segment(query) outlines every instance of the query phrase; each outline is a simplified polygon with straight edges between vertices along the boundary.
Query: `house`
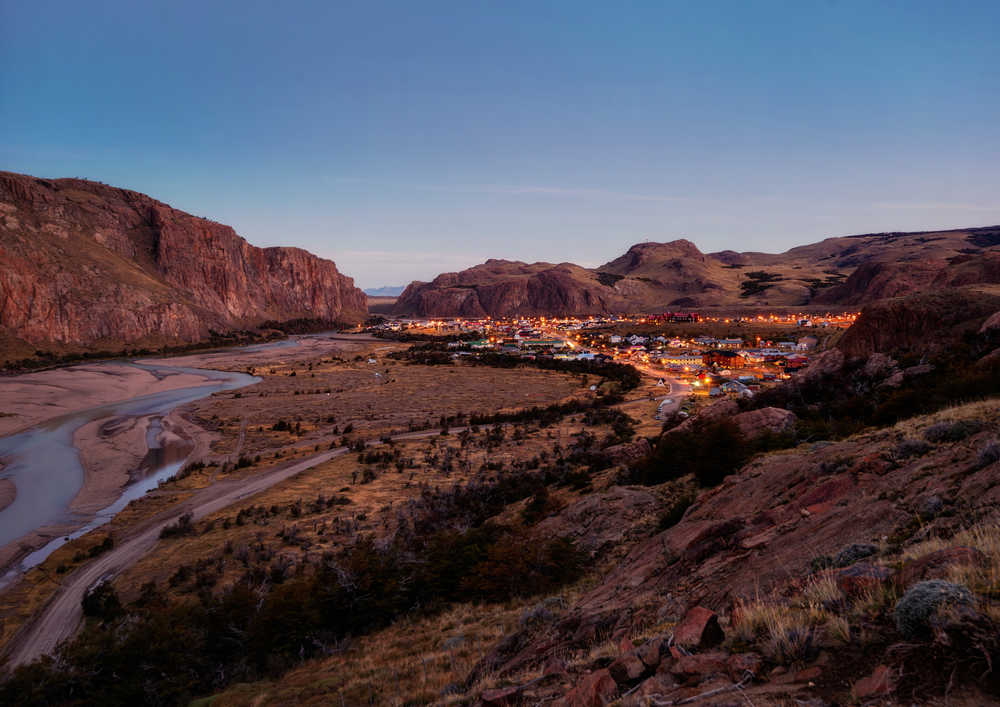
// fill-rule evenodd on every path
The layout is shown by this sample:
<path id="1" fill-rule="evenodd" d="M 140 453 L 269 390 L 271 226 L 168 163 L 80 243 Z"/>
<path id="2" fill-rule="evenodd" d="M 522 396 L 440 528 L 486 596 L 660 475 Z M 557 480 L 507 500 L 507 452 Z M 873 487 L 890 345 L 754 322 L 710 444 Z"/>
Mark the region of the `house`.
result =
<path id="1" fill-rule="evenodd" d="M 796 346 L 796 350 L 801 351 L 809 351 L 816 347 L 818 343 L 818 338 L 811 336 L 806 336 L 798 339 Z"/>
<path id="2" fill-rule="evenodd" d="M 736 352 L 729 350 L 714 349 L 705 352 L 702 356 L 702 363 L 706 366 L 716 366 L 722 368 L 744 368 L 747 364 L 746 360 Z"/>
<path id="3" fill-rule="evenodd" d="M 611 335 L 609 338 L 609 342 L 612 344 L 617 344 L 622 342 L 622 337 L 619 335 Z"/>
<path id="4" fill-rule="evenodd" d="M 671 365 L 685 367 L 699 367 L 704 364 L 702 356 L 683 354 L 665 354 L 660 357 L 661 364 L 666 365 Z"/>

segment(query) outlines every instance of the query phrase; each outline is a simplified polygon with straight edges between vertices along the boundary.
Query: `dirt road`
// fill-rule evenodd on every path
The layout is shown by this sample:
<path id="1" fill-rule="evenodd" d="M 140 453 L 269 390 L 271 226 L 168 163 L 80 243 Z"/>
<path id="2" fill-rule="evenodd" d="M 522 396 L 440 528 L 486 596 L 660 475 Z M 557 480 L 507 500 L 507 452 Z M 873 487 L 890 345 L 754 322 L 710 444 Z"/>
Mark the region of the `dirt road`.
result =
<path id="1" fill-rule="evenodd" d="M 103 579 L 113 577 L 140 559 L 155 546 L 164 526 L 174 522 L 183 514 L 189 512 L 198 520 L 241 500 L 267 489 L 282 481 L 349 451 L 347 447 L 339 447 L 254 477 L 224 480 L 200 491 L 176 507 L 146 522 L 104 555 L 66 577 L 63 585 L 38 616 L 23 627 L 10 646 L 7 662 L 8 669 L 28 663 L 55 650 L 58 644 L 74 635 L 82 621 L 81 601 L 86 591 Z M 439 429 L 396 435 L 395 440 L 416 439 L 440 435 Z M 372 442 L 369 446 L 378 446 L 381 442 Z M 465 428 L 456 428 L 451 431 L 456 433 Z"/>

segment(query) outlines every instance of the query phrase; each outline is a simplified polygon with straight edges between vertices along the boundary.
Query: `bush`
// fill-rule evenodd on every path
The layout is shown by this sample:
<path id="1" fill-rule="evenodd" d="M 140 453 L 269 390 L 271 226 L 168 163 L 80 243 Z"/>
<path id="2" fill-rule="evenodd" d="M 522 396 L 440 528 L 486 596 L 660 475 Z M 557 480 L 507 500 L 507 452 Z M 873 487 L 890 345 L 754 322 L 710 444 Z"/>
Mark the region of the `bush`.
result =
<path id="1" fill-rule="evenodd" d="M 980 451 L 977 457 L 976 468 L 981 469 L 1000 460 L 1000 442 L 993 440 L 985 445 Z"/>
<path id="2" fill-rule="evenodd" d="M 844 548 L 838 553 L 834 559 L 834 565 L 837 567 L 846 567 L 855 563 L 864 558 L 874 555 L 878 552 L 878 546 L 871 544 L 853 544 Z"/>
<path id="3" fill-rule="evenodd" d="M 907 459 L 911 457 L 919 457 L 929 452 L 933 448 L 927 442 L 917 439 L 905 439 L 897 445 L 893 451 L 893 456 L 898 459 Z"/>
<path id="4" fill-rule="evenodd" d="M 904 595 L 895 607 L 894 617 L 897 628 L 904 637 L 911 640 L 928 639 L 936 623 L 940 621 L 944 612 L 951 610 L 972 608 L 975 599 L 968 589 L 960 585 L 941 580 L 930 580 L 916 583 Z"/>
<path id="5" fill-rule="evenodd" d="M 978 421 L 966 420 L 958 421 L 943 421 L 932 425 L 925 430 L 924 436 L 928 441 L 937 443 L 946 442 L 955 442 L 960 441 L 977 432 L 982 429 L 982 425 Z"/>
<path id="6" fill-rule="evenodd" d="M 632 473 L 633 480 L 648 485 L 653 485 L 692 473 L 702 487 L 716 486 L 724 477 L 737 471 L 757 450 L 756 445 L 745 438 L 738 425 L 730 420 L 696 420 L 689 428 L 671 431 L 661 435 L 651 459 L 638 465 Z"/>
<path id="7" fill-rule="evenodd" d="M 103 581 L 84 593 L 81 602 L 82 609 L 85 616 L 104 619 L 113 618 L 121 612 L 121 604 L 116 592 L 109 582 Z"/>
<path id="8" fill-rule="evenodd" d="M 162 529 L 160 535 L 160 539 L 165 539 L 195 534 L 195 528 L 193 524 L 193 514 L 189 512 L 180 516 L 175 524 L 166 525 Z"/>

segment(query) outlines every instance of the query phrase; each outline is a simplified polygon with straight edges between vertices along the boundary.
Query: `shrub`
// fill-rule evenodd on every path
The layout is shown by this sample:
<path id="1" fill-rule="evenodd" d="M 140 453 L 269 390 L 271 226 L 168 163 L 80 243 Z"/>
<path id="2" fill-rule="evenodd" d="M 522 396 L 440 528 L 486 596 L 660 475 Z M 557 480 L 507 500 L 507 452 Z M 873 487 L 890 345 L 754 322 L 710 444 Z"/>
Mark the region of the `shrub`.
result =
<path id="1" fill-rule="evenodd" d="M 939 621 L 944 611 L 973 607 L 974 597 L 968 589 L 960 585 L 941 580 L 930 580 L 916 583 L 904 595 L 897 604 L 894 611 L 894 617 L 897 628 L 904 637 L 913 640 L 929 638 L 935 623 Z"/>
<path id="2" fill-rule="evenodd" d="M 980 451 L 977 457 L 976 468 L 981 469 L 1000 460 L 1000 442 L 993 440 L 985 445 Z"/>
<path id="3" fill-rule="evenodd" d="M 925 430 L 924 436 L 928 441 L 937 443 L 946 442 L 955 442 L 960 441 L 982 429 L 981 423 L 977 421 L 967 420 L 961 420 L 957 421 L 944 421 L 933 424 Z"/>
<path id="4" fill-rule="evenodd" d="M 661 532 L 674 526 L 682 519 L 684 514 L 691 505 L 695 502 L 696 494 L 691 492 L 682 495 L 675 499 L 660 515 L 657 528 Z"/>
<path id="5" fill-rule="evenodd" d="M 109 582 L 103 581 L 84 593 L 81 602 L 82 609 L 85 616 L 106 619 L 112 618 L 121 612 L 121 604 L 116 592 Z"/>
<path id="6" fill-rule="evenodd" d="M 670 431 L 662 435 L 650 460 L 640 464 L 633 472 L 633 478 L 643 484 L 652 485 L 692 473 L 702 487 L 716 486 L 726 476 L 738 470 L 756 451 L 756 446 L 745 438 L 738 425 L 730 420 L 696 420 L 688 429 Z"/>
<path id="7" fill-rule="evenodd" d="M 195 529 L 193 523 L 193 514 L 189 512 L 180 516 L 175 524 L 166 525 L 162 529 L 160 535 L 161 540 L 169 538 L 195 534 Z"/>
<path id="8" fill-rule="evenodd" d="M 878 546 L 871 544 L 852 544 L 842 549 L 833 560 L 836 567 L 846 567 L 855 563 L 864 558 L 872 556 L 878 552 Z"/>
<path id="9" fill-rule="evenodd" d="M 907 459 L 911 457 L 919 457 L 929 452 L 933 448 L 927 442 L 917 439 L 905 439 L 897 445 L 893 451 L 893 456 L 899 459 Z"/>

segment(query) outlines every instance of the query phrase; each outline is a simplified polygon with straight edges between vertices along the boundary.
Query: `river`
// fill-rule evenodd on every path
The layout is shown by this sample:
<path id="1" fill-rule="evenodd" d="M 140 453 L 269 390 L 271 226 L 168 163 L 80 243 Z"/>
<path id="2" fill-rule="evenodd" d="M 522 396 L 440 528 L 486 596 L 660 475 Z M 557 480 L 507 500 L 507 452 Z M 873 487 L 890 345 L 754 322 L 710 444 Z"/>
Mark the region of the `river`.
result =
<path id="1" fill-rule="evenodd" d="M 215 392 L 245 387 L 260 381 L 257 377 L 241 373 L 132 362 L 119 362 L 106 365 L 138 367 L 158 378 L 181 374 L 193 374 L 209 380 L 203 384 L 140 396 L 65 414 L 13 435 L 0 439 L 0 459 L 5 464 L 0 477 L 10 479 L 17 487 L 15 500 L 0 513 L 0 547 L 46 526 L 65 525 L 80 526 L 70 534 L 56 538 L 23 558 L 4 580 L 41 562 L 64 543 L 108 522 L 132 500 L 139 497 L 179 470 L 185 459 L 162 448 L 159 441 L 160 420 L 174 408 L 208 396 Z M 125 487 L 116 501 L 92 515 L 83 516 L 72 511 L 69 505 L 84 483 L 84 472 L 73 439 L 77 430 L 88 423 L 105 418 L 143 418 L 150 419 L 146 440 L 149 451 L 142 465 L 140 478 Z"/>

